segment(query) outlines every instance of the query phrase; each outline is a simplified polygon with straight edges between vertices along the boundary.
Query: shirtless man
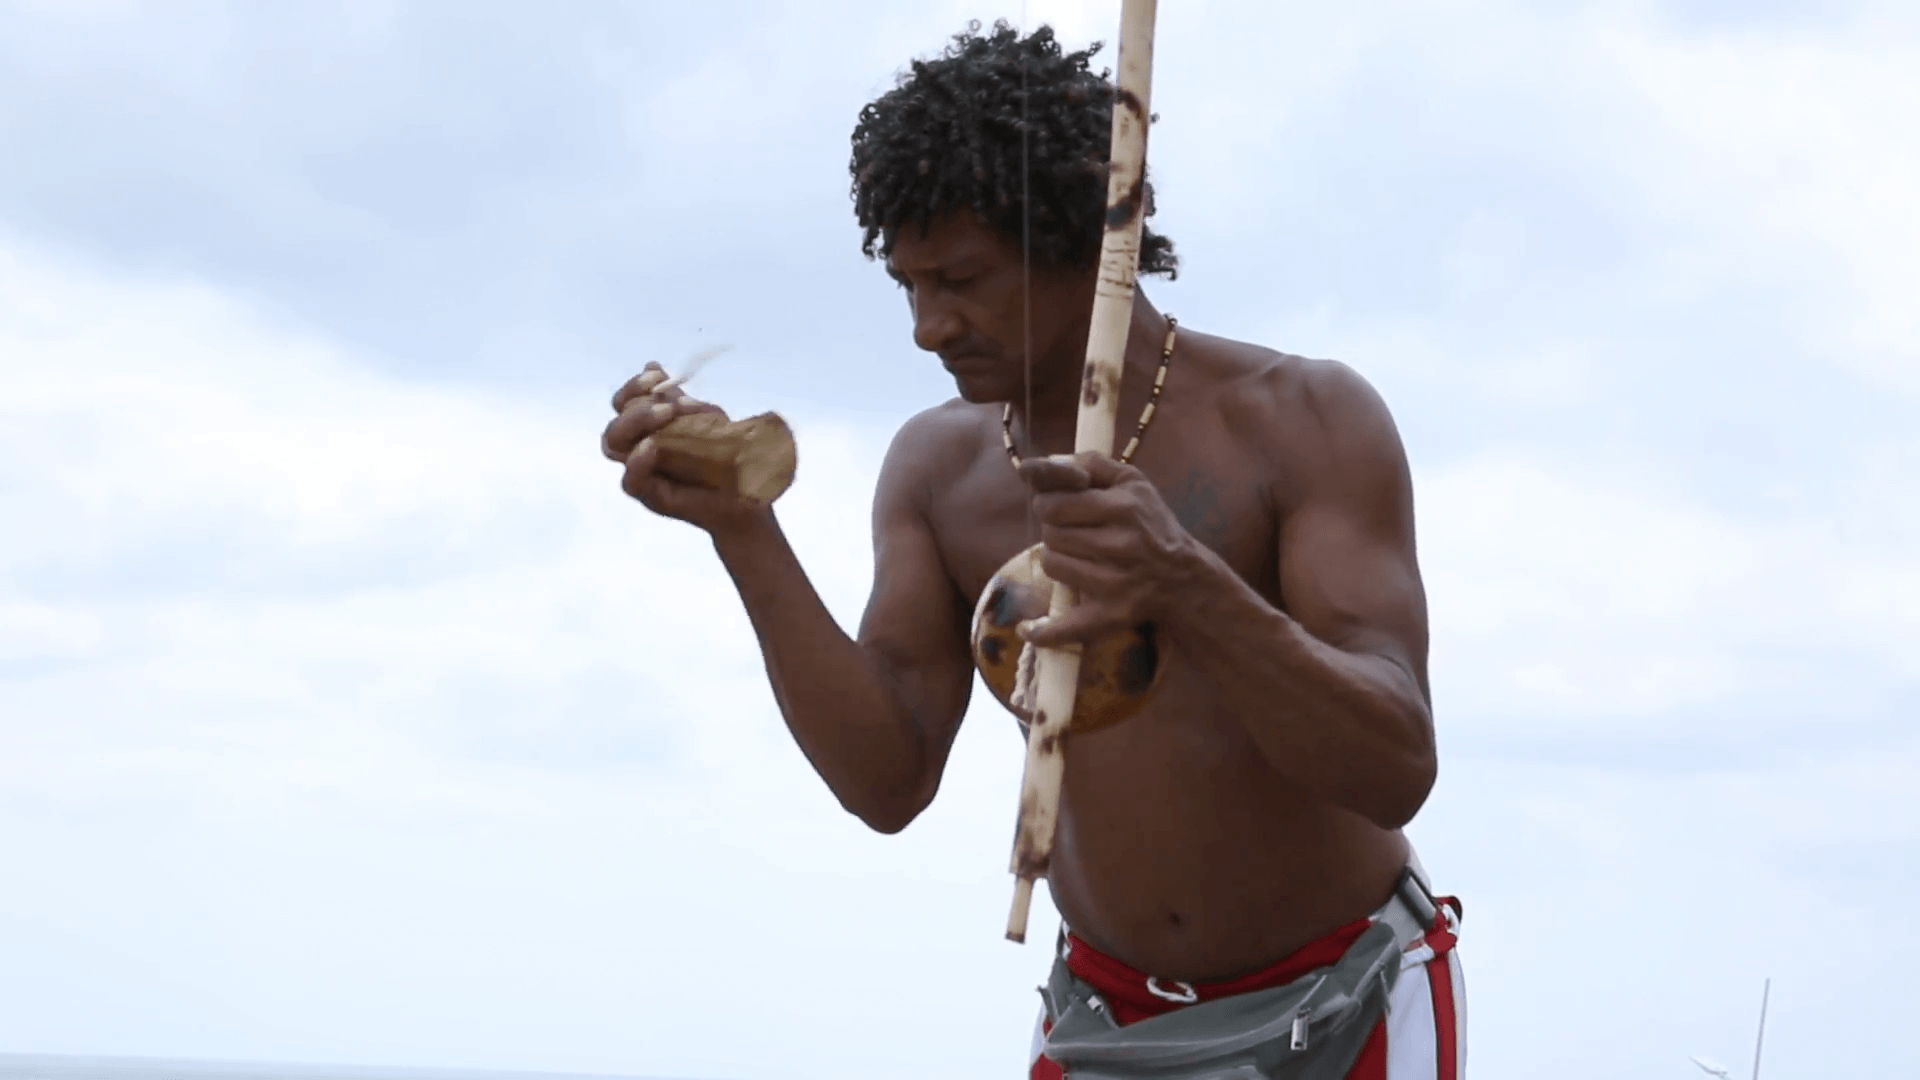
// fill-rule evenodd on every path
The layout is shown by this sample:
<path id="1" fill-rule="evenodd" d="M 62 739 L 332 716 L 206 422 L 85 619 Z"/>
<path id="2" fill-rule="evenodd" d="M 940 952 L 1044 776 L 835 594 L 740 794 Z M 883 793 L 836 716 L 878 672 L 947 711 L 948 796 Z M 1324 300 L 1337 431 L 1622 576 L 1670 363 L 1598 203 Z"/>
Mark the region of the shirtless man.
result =
<path id="1" fill-rule="evenodd" d="M 1396 981 L 1357 1034 L 1318 1042 L 1336 1064 L 1306 1076 L 1457 1078 L 1465 1055 L 1457 959 L 1451 955 L 1458 902 L 1435 903 L 1401 830 L 1422 807 L 1437 773 L 1426 671 L 1427 631 L 1407 461 L 1382 400 L 1350 369 L 1176 327 L 1139 292 L 1132 315 L 1117 427 L 1131 435 L 1174 330 L 1163 395 L 1131 463 L 1071 451 L 1102 228 L 1112 88 L 1081 53 L 1064 53 L 1046 27 L 1023 39 L 1004 25 L 965 33 L 863 111 L 853 138 L 854 197 L 868 255 L 882 259 L 911 309 L 914 340 L 952 374 L 960 397 L 908 420 L 887 452 L 873 506 L 875 585 L 857 636 L 847 635 L 819 599 L 770 509 L 656 476 L 650 434 L 677 415 L 717 407 L 657 388 L 665 374 L 652 365 L 616 394 L 602 452 L 624 466 L 623 490 L 653 511 L 706 529 L 754 624 L 781 713 L 800 748 L 845 808 L 882 833 L 901 831 L 934 799 L 973 685 L 969 619 L 988 579 L 1039 535 L 1049 575 L 1079 590 L 1073 614 L 1029 633 L 1036 644 L 1088 639 L 1120 627 L 1155 623 L 1164 679 L 1144 710 L 1120 724 L 1070 738 L 1050 890 L 1068 928 L 1032 1056 L 1034 1077 L 1061 1075 L 1043 1043 L 1074 995 L 1120 1033 L 1226 997 L 1298 982 L 1355 951 L 1362 931 L 1398 910 Z M 1140 249 L 1142 276 L 1175 272 L 1172 243 L 1148 228 Z M 1020 123 L 1023 78 L 1029 88 L 1024 207 Z"/>

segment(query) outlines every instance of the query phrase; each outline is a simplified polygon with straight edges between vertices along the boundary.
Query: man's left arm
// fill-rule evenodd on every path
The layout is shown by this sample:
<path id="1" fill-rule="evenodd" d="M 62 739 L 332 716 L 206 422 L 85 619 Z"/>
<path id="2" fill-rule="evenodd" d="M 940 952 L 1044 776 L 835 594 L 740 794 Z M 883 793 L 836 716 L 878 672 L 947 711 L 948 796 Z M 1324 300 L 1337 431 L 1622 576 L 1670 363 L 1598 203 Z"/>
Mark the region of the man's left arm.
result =
<path id="1" fill-rule="evenodd" d="M 1337 362 L 1309 362 L 1265 429 L 1285 492 L 1276 548 L 1282 609 L 1268 602 L 1204 544 L 1191 544 L 1181 601 L 1166 606 L 1162 624 L 1182 662 L 1195 665 L 1219 688 L 1224 705 L 1239 717 L 1274 768 L 1309 794 L 1359 814 L 1385 829 L 1405 826 L 1423 805 L 1436 777 L 1436 754 L 1426 669 L 1428 625 L 1424 590 L 1417 565 L 1411 480 L 1403 446 L 1385 403 L 1359 375 Z"/>

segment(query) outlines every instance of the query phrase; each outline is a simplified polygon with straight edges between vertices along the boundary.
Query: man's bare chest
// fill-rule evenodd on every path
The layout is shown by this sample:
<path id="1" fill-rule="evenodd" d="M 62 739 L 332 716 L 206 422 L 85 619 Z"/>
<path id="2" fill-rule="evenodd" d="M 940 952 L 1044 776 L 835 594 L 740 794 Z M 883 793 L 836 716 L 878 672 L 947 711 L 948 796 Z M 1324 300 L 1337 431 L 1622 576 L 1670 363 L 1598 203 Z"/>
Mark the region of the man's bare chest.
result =
<path id="1" fill-rule="evenodd" d="M 1142 453 L 1137 464 L 1187 532 L 1218 554 L 1256 589 L 1271 598 L 1277 574 L 1277 515 L 1269 476 L 1227 448 L 1203 446 L 1163 447 L 1156 453 Z M 968 603 L 974 603 L 990 579 L 1010 558 L 1041 540 L 1039 526 L 1031 511 L 1030 494 L 997 446 L 991 455 L 984 454 L 946 489 L 934 492 L 930 507 L 932 529 L 949 573 Z"/>

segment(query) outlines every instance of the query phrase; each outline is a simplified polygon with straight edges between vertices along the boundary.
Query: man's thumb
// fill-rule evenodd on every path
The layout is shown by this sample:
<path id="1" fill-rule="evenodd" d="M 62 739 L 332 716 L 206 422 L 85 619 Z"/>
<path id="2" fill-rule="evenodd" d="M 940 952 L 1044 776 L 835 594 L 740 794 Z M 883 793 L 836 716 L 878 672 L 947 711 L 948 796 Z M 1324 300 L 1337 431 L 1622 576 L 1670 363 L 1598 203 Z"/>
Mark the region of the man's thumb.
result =
<path id="1" fill-rule="evenodd" d="M 1102 488 L 1111 486 L 1120 480 L 1127 468 L 1112 457 L 1095 452 L 1086 452 L 1076 456 L 1076 461 L 1087 473 L 1091 487 Z"/>
<path id="2" fill-rule="evenodd" d="M 1016 627 L 1016 632 L 1023 640 L 1041 648 L 1060 648 L 1076 643 L 1084 621 L 1075 617 L 1076 613 L 1071 611 L 1059 617 L 1043 616 L 1021 622 Z"/>

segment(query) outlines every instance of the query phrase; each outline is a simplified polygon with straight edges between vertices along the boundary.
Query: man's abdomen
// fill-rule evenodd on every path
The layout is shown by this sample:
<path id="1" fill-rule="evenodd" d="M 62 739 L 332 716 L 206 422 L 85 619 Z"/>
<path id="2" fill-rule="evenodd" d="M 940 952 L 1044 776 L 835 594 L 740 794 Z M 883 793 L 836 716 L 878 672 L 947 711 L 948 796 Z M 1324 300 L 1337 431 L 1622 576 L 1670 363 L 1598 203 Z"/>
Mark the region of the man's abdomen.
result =
<path id="1" fill-rule="evenodd" d="M 1267 767 L 1245 731 L 1229 719 L 1170 714 L 1165 697 L 1149 711 L 1109 729 L 1070 738 L 1060 828 L 1049 879 L 1054 901 L 1068 925 L 1091 944 L 1144 971 L 1176 979 L 1211 980 L 1261 968 L 1334 928 L 1366 916 L 1388 897 L 1409 854 L 1404 838 L 1354 814 L 1304 800 Z"/>

